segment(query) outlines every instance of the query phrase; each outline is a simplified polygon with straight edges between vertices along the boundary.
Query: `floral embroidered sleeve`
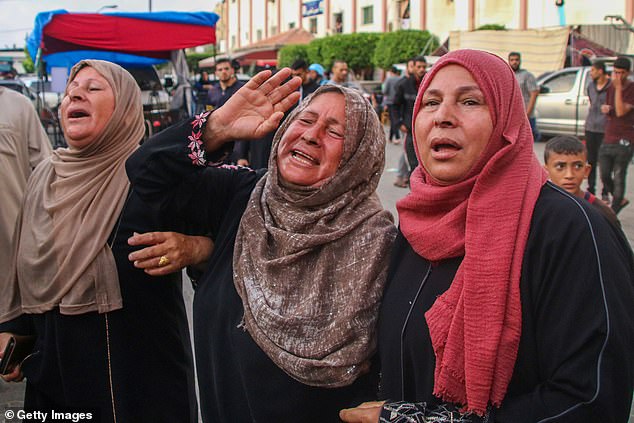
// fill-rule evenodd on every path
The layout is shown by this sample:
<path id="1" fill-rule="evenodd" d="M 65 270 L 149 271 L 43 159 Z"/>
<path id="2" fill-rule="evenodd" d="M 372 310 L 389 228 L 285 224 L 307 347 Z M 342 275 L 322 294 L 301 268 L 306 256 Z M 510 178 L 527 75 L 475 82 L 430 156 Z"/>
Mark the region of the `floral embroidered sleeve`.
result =
<path id="1" fill-rule="evenodd" d="M 189 150 L 188 156 L 194 165 L 201 166 L 221 166 L 230 152 L 233 146 L 233 143 L 228 143 L 219 151 L 211 153 L 206 153 L 203 147 L 203 143 L 202 136 L 207 119 L 211 112 L 212 111 L 207 111 L 195 116 L 191 121 L 191 133 L 188 137 L 189 142 L 187 146 Z"/>
<path id="2" fill-rule="evenodd" d="M 203 235 L 216 233 L 222 220 L 227 213 L 231 213 L 228 206 L 237 195 L 247 195 L 261 174 L 247 168 L 224 165 L 223 160 L 233 147 L 232 142 L 215 151 L 205 151 L 203 137 L 205 125 L 209 124 L 209 112 L 204 112 L 191 119 L 174 125 L 158 133 L 146 141 L 126 162 L 126 170 L 134 190 L 149 206 L 157 208 L 167 221 L 182 221 L 192 227 L 192 234 Z"/>
<path id="3" fill-rule="evenodd" d="M 399 402 L 388 402 L 383 405 L 379 421 L 381 423 L 485 423 L 492 423 L 489 412 L 482 418 L 472 413 L 462 413 L 453 406 L 445 404 L 430 407 L 424 402 L 419 403 Z"/>

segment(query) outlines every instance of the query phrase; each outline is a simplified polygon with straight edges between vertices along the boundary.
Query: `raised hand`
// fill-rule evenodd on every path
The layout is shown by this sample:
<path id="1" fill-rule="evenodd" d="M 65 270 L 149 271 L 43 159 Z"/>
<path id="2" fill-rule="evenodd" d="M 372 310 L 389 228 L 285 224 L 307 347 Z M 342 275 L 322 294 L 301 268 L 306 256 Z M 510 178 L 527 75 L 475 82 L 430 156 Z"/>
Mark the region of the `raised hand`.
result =
<path id="1" fill-rule="evenodd" d="M 270 71 L 260 72 L 234 94 L 226 103 L 211 114 L 203 136 L 206 150 L 215 150 L 224 142 L 236 139 L 255 139 L 260 138 L 277 128 L 285 112 L 299 101 L 300 94 L 297 90 L 301 84 L 301 78 L 295 77 L 285 82 L 291 74 L 290 68 L 284 68 L 272 76 Z"/>

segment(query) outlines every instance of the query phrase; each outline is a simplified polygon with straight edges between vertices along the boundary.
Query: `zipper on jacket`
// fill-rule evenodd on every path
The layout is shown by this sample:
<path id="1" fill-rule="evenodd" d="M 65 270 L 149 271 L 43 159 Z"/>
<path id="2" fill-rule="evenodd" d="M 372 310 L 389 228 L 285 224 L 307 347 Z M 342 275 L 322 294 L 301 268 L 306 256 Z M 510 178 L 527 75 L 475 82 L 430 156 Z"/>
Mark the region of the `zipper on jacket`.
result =
<path id="1" fill-rule="evenodd" d="M 419 287 L 414 297 L 411 301 L 410 306 L 401 330 L 400 349 L 401 384 L 401 398 L 404 398 L 404 350 L 404 335 L 408 322 L 417 300 L 421 292 L 424 285 L 429 277 L 431 273 L 431 263 L 429 263 L 428 268 L 423 279 L 422 279 Z"/>

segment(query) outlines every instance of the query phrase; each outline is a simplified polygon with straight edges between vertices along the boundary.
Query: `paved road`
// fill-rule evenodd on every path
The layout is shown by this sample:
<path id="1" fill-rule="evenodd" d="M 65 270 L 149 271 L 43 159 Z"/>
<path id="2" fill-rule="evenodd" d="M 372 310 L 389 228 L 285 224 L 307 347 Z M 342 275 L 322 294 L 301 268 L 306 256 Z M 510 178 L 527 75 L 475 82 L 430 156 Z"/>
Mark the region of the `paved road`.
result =
<path id="1" fill-rule="evenodd" d="M 380 182 L 378 192 L 385 208 L 391 211 L 397 220 L 396 208 L 394 204 L 408 192 L 408 189 L 394 187 L 393 183 L 396 176 L 396 170 L 402 149 L 401 145 L 388 144 L 386 147 L 386 167 L 382 178 Z M 21 405 L 23 384 L 15 385 L 10 388 L 7 384 L 0 380 L 0 422 L 2 422 L 3 417 L 2 413 L 6 407 L 18 407 Z M 632 205 L 631 205 L 622 210 L 619 216 L 626 234 L 630 242 L 630 245 L 634 245 L 634 200 Z M 630 166 L 628 174 L 627 189 L 627 198 L 634 199 L 634 166 Z M 188 283 L 185 282 L 184 292 L 186 301 L 188 305 L 188 311 L 191 319 L 191 307 L 193 295 Z M 543 156 L 544 143 L 537 143 L 534 150 L 542 162 Z M 634 423 L 634 405 L 630 416 L 629 423 Z"/>

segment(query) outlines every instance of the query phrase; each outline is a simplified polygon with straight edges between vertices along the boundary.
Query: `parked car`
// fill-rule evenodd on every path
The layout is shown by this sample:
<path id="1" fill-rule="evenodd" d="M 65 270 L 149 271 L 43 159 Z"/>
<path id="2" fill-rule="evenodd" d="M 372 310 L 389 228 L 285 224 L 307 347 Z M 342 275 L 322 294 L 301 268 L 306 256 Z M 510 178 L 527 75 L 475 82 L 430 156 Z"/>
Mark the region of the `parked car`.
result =
<path id="1" fill-rule="evenodd" d="M 132 75 L 135 79 L 141 90 L 144 114 L 146 122 L 146 135 L 149 136 L 164 129 L 172 123 L 170 117 L 170 97 L 162 83 L 154 66 L 145 65 L 147 66 L 124 66 Z"/>
<path id="2" fill-rule="evenodd" d="M 51 82 L 42 79 L 35 75 L 23 75 L 18 78 L 34 93 L 41 99 L 43 99 L 45 105 L 52 110 L 57 110 L 57 108 L 61 102 L 63 96 L 59 93 L 52 91 Z"/>

